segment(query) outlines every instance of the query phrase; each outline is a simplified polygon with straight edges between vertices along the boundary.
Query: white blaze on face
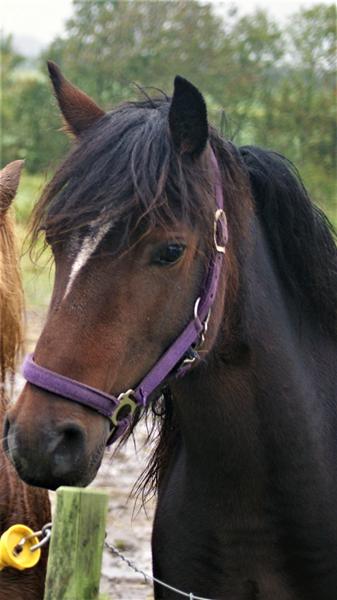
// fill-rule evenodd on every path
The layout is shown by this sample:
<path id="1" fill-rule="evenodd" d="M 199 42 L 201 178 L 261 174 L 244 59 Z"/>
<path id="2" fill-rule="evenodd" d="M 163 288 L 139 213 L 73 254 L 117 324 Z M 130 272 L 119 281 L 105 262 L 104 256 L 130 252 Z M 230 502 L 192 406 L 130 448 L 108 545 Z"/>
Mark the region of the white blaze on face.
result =
<path id="1" fill-rule="evenodd" d="M 70 292 L 76 278 L 78 274 L 88 261 L 96 249 L 111 227 L 111 223 L 106 223 L 101 226 L 96 234 L 89 235 L 84 238 L 81 246 L 72 266 L 69 278 L 63 299 L 63 300 L 67 297 Z"/>

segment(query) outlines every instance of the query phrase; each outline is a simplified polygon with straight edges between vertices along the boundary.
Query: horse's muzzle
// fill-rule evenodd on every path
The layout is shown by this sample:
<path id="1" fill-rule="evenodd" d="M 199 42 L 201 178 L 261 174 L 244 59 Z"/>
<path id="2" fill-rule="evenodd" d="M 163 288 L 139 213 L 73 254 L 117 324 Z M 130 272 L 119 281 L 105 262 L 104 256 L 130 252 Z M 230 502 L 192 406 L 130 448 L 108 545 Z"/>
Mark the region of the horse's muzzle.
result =
<path id="1" fill-rule="evenodd" d="M 66 421 L 52 429 L 48 428 L 40 429 L 32 442 L 27 435 L 26 431 L 15 423 L 11 423 L 10 416 L 5 418 L 4 435 L 4 448 L 10 460 L 20 476 L 27 484 L 50 489 L 55 489 L 61 485 L 68 485 L 85 486 L 91 481 L 97 469 L 92 473 L 88 471 L 88 458 L 86 450 L 86 433 L 82 426 L 74 421 Z"/>

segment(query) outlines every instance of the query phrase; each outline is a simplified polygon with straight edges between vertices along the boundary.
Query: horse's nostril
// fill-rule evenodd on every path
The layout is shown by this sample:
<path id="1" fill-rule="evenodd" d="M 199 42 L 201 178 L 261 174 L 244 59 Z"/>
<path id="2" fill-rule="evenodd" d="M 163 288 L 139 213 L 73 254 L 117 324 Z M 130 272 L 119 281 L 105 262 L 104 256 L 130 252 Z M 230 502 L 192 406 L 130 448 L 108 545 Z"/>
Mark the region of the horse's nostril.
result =
<path id="1" fill-rule="evenodd" d="M 53 452 L 58 455 L 66 456 L 70 456 L 74 459 L 82 455 L 85 449 L 86 434 L 82 426 L 76 423 L 71 422 L 69 423 L 65 423 L 57 427 L 57 436 L 53 444 Z"/>
<path id="2" fill-rule="evenodd" d="M 4 420 L 4 448 L 21 478 L 27 483 L 31 485 L 54 489 L 62 485 L 87 485 L 93 478 L 90 470 L 88 475 L 88 435 L 85 428 L 77 420 L 67 419 L 52 427 L 48 424 L 42 422 L 23 424 L 13 417 L 11 413 Z"/>
<path id="3" fill-rule="evenodd" d="M 81 440 L 82 441 L 84 437 L 84 432 L 81 426 L 71 423 L 73 424 L 68 424 L 64 425 L 60 428 L 58 430 L 59 433 L 62 432 L 66 440 L 70 442 L 71 443 L 75 442 L 76 443 Z"/>

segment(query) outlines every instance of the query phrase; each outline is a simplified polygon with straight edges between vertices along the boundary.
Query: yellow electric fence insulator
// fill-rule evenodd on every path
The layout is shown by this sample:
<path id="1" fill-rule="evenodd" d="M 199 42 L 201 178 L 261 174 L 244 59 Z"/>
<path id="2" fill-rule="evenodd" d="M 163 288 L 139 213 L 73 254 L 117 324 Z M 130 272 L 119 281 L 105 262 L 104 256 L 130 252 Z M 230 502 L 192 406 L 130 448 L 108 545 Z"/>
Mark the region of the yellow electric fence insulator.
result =
<path id="1" fill-rule="evenodd" d="M 0 539 L 0 571 L 7 567 L 11 567 L 20 570 L 22 570 L 34 567 L 39 561 L 41 554 L 40 547 L 31 551 L 31 547 L 39 543 L 39 539 L 34 534 L 33 530 L 24 525 L 18 524 L 11 527 L 3 533 Z"/>

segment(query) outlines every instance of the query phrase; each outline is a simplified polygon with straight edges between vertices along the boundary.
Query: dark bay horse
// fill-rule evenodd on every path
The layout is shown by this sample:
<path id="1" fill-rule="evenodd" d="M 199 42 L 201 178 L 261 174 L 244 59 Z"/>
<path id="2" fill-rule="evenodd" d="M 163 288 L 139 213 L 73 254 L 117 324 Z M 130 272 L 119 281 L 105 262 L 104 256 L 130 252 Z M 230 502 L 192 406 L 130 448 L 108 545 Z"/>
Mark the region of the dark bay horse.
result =
<path id="1" fill-rule="evenodd" d="M 55 488 L 61 484 L 86 485 L 96 476 L 110 431 L 110 421 L 92 408 L 70 400 L 72 392 L 48 392 L 48 384 L 58 376 L 61 387 L 80 382 L 88 396 L 120 394 L 131 411 L 134 388 L 165 354 L 193 317 L 198 318 L 198 302 L 207 274 L 214 273 L 215 252 L 222 252 L 222 265 L 207 324 L 203 321 L 202 348 L 193 346 L 189 370 L 178 378 L 175 369 L 151 391 L 148 404 L 157 416 L 160 430 L 159 441 L 148 474 L 157 486 L 158 500 L 153 532 L 153 574 L 176 588 L 204 597 L 228 600 L 337 600 L 337 380 L 337 251 L 327 219 L 312 203 L 292 165 L 281 155 L 253 147 L 237 148 L 208 125 L 204 98 L 192 84 L 177 76 L 172 99 L 165 97 L 124 104 L 107 114 L 65 78 L 52 62 L 48 67 L 66 127 L 76 138 L 75 146 L 46 189 L 36 209 L 33 226 L 34 236 L 43 230 L 55 256 L 56 278 L 47 321 L 33 356 L 41 384 L 28 383 L 8 416 L 6 449 L 21 478 L 34 485 Z M 219 196 L 228 221 L 228 243 L 221 245 L 218 232 Z M 155 589 L 156 599 L 179 597 L 158 585 Z M 133 416 L 133 426 L 141 416 L 137 407 Z"/>
<path id="2" fill-rule="evenodd" d="M 14 161 L 0 171 L 0 426 L 2 431 L 6 409 L 8 409 L 8 401 L 4 388 L 5 379 L 8 374 L 14 372 L 19 351 L 22 345 L 23 296 L 20 275 L 13 216 L 11 212 L 11 205 L 16 193 L 23 161 Z M 50 520 L 50 512 L 48 491 L 28 486 L 20 479 L 5 453 L 1 443 L 0 452 L 0 536 L 12 525 L 21 524 L 27 525 L 36 531 Z M 46 554 L 44 550 L 40 562 L 33 568 L 22 571 L 7 568 L 0 572 L 0 600 L 38 600 L 43 598 L 44 582 L 46 566 Z"/>

